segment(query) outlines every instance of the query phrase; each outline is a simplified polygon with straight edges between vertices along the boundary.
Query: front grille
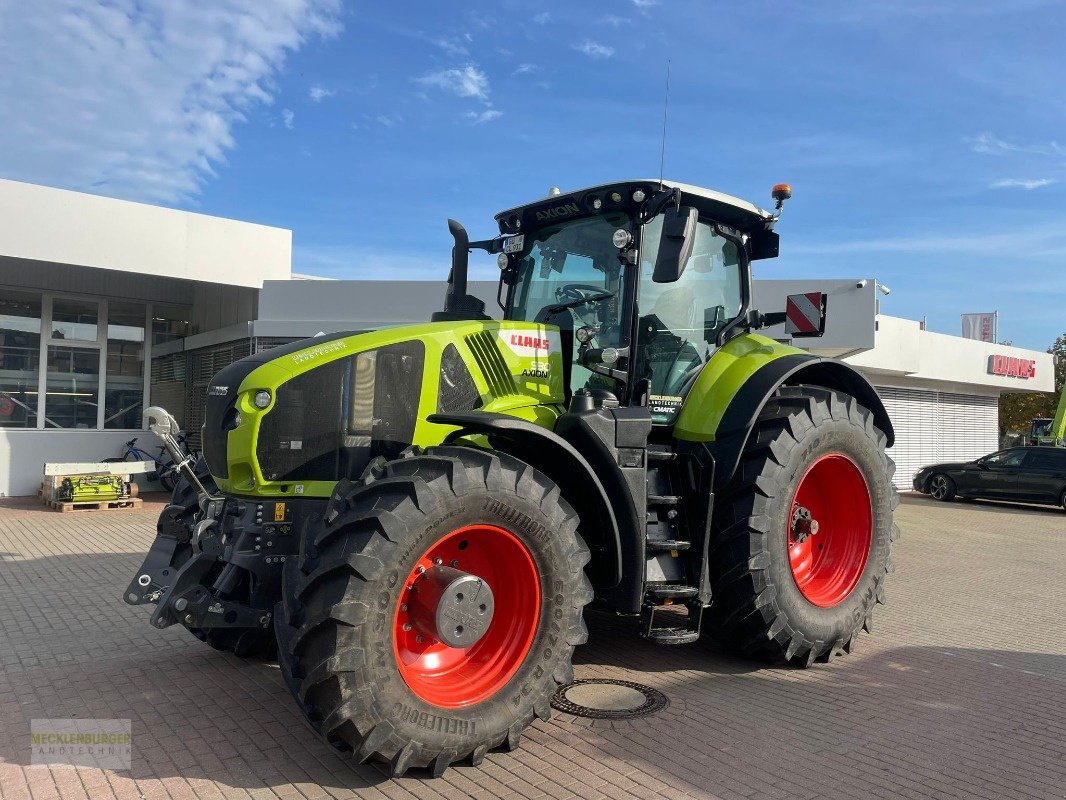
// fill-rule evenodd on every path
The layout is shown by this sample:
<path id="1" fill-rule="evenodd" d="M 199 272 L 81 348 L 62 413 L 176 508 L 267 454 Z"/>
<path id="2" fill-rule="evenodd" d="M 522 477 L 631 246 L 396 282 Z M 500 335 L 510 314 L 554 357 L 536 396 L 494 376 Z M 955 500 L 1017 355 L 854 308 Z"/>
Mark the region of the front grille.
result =
<path id="1" fill-rule="evenodd" d="M 487 330 L 467 336 L 465 340 L 486 380 L 492 395 L 498 397 L 516 394 L 515 382 L 499 350 L 495 335 Z"/>

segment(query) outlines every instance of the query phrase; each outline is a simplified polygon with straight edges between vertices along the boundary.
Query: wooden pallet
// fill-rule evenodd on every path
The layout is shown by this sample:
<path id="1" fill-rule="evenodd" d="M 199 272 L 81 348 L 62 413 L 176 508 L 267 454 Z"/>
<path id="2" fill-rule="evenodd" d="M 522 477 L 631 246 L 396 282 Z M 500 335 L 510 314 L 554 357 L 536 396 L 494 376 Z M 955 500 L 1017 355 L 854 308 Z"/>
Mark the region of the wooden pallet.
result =
<path id="1" fill-rule="evenodd" d="M 100 501 L 80 502 L 63 502 L 47 499 L 46 504 L 54 510 L 62 512 L 118 510 L 137 510 L 143 502 L 140 498 L 124 498 L 126 499 Z"/>

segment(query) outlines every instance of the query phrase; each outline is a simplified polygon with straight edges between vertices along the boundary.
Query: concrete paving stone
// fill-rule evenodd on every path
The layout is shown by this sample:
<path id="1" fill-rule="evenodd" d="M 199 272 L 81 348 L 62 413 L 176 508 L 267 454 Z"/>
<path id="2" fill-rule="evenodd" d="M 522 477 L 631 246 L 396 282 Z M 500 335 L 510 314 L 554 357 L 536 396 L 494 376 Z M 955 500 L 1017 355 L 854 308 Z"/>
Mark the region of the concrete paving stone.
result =
<path id="1" fill-rule="evenodd" d="M 378 766 L 356 764 L 313 737 L 300 718 L 273 665 L 245 661 L 207 648 L 182 629 L 150 630 L 145 608 L 124 606 L 120 595 L 151 541 L 159 502 L 115 520 L 106 514 L 68 515 L 0 508 L 0 797 L 147 800 L 273 800 L 472 798 L 782 798 L 1005 798 L 1009 800 L 1062 800 L 1066 795 L 1066 635 L 1059 602 L 1066 593 L 1066 517 L 1059 512 L 1002 504 L 941 504 L 908 496 L 896 514 L 904 536 L 893 549 L 897 568 L 887 584 L 887 606 L 877 609 L 874 635 L 859 637 L 855 653 L 809 670 L 769 667 L 735 658 L 708 640 L 688 647 L 662 648 L 636 638 L 631 621 L 590 612 L 590 641 L 575 653 L 576 678 L 607 677 L 644 683 L 667 693 L 672 705 L 655 717 L 615 724 L 560 715 L 535 724 L 516 753 L 491 752 L 481 768 L 459 765 L 435 782 L 416 772 L 394 781 Z M 134 766 L 132 772 L 27 766 L 29 720 L 39 717 L 131 718 L 134 726 Z"/>

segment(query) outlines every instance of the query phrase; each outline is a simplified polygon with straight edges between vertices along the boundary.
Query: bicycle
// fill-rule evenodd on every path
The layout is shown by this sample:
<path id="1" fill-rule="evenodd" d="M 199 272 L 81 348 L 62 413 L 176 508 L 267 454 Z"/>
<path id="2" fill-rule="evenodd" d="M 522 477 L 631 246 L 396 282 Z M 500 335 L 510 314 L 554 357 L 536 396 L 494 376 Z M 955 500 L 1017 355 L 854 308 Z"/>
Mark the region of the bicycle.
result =
<path id="1" fill-rule="evenodd" d="M 169 457 L 164 446 L 159 446 L 159 455 L 155 456 L 140 448 L 136 447 L 137 437 L 135 437 L 124 444 L 124 451 L 120 457 L 111 457 L 103 459 L 101 463 L 116 463 L 128 461 L 152 461 L 155 465 L 155 470 L 146 474 L 149 481 L 158 480 L 162 488 L 167 491 L 173 491 L 179 476 L 177 467 Z M 186 434 L 182 433 L 177 436 L 178 442 L 184 445 L 187 439 Z M 194 459 L 197 454 L 193 451 Z"/>

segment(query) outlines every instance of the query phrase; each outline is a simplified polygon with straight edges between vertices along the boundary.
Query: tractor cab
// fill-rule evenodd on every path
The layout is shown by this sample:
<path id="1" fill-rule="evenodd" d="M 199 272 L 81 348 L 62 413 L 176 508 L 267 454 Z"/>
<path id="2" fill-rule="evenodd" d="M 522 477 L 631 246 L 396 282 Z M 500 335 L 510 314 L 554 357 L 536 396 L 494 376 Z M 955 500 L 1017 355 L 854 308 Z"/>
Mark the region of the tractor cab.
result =
<path id="1" fill-rule="evenodd" d="M 555 191 L 546 199 L 500 213 L 496 217 L 502 237 L 498 262 L 501 269 L 501 298 L 505 319 L 547 324 L 560 328 L 569 400 L 575 392 L 590 396 L 596 404 L 647 405 L 656 424 L 672 424 L 696 375 L 732 330 L 743 330 L 751 299 L 750 261 L 777 255 L 776 215 L 737 198 L 693 186 L 646 180 L 608 184 L 565 194 Z"/>

